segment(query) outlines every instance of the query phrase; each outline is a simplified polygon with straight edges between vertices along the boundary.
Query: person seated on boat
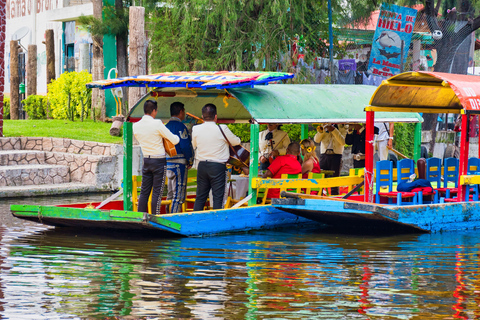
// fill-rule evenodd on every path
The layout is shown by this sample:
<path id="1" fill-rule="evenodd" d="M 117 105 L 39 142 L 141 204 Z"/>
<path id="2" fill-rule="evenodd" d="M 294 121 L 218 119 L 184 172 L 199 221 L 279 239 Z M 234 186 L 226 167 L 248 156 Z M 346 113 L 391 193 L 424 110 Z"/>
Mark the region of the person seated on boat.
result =
<path id="1" fill-rule="evenodd" d="M 227 172 L 226 164 L 230 156 L 229 145 L 225 138 L 226 137 L 232 146 L 240 145 L 241 139 L 234 135 L 226 125 L 217 125 L 217 109 L 214 104 L 208 103 L 202 109 L 202 115 L 204 123 L 196 125 L 192 128 L 192 143 L 195 153 L 195 159 L 198 164 L 197 173 L 197 185 L 196 198 L 194 206 L 194 211 L 201 211 L 204 207 L 210 191 L 212 189 L 213 201 L 213 209 L 222 209 L 224 204 L 224 200 Z M 225 136 L 222 134 L 222 130 Z"/>
<path id="2" fill-rule="evenodd" d="M 317 132 L 314 137 L 314 141 L 320 144 L 321 153 L 320 158 L 320 167 L 324 170 L 330 170 L 334 171 L 333 177 L 338 177 L 340 173 L 343 152 L 344 150 L 346 129 L 343 124 L 325 124 L 327 125 L 317 127 Z M 332 195 L 338 195 L 338 187 L 331 188 Z"/>
<path id="3" fill-rule="evenodd" d="M 140 145 L 144 157 L 143 161 L 142 176 L 141 191 L 138 204 L 138 212 L 148 212 L 148 202 L 150 194 L 152 191 L 151 214 L 160 214 L 161 202 L 165 183 L 166 159 L 166 154 L 163 142 L 163 138 L 167 139 L 175 145 L 180 142 L 180 138 L 172 133 L 159 119 L 155 119 L 157 112 L 157 102 L 154 100 L 147 100 L 144 104 L 144 115 L 141 120 L 133 124 L 133 133 Z"/>
<path id="4" fill-rule="evenodd" d="M 179 137 L 180 141 L 176 146 L 177 155 L 173 157 L 167 157 L 167 170 L 166 174 L 168 179 L 167 189 L 168 187 L 167 200 L 172 200 L 171 209 L 171 213 L 175 213 L 180 212 L 183 203 L 185 203 L 188 172 L 192 165 L 193 161 L 193 150 L 191 141 L 191 137 L 187 128 L 184 123 L 182 123 L 186 116 L 184 104 L 180 102 L 175 102 L 170 105 L 170 111 L 171 117 L 166 126 L 171 132 Z"/>
<path id="5" fill-rule="evenodd" d="M 308 177 L 308 173 L 312 172 L 313 173 L 320 173 L 321 171 L 319 160 L 316 154 L 316 147 L 314 143 L 311 139 L 305 139 L 300 142 L 301 152 L 303 156 L 302 171 L 302 176 L 304 179 Z"/>
<path id="6" fill-rule="evenodd" d="M 360 123 L 358 124 L 350 124 L 345 138 L 345 143 L 352 146 L 351 152 L 353 157 L 353 168 L 365 168 L 365 135 L 366 133 L 365 128 L 365 124 Z M 374 134 L 378 134 L 379 131 L 377 127 L 374 127 Z"/>
<path id="7" fill-rule="evenodd" d="M 280 125 L 272 123 L 269 123 L 266 130 L 260 132 L 259 137 L 259 156 L 260 170 L 266 170 L 273 160 L 280 155 L 285 155 L 287 147 L 291 142 L 289 137 L 287 133 L 280 129 Z"/>
<path id="8" fill-rule="evenodd" d="M 286 151 L 286 155 L 276 157 L 271 164 L 267 169 L 263 175 L 263 178 L 268 178 L 281 179 L 282 174 L 302 174 L 302 166 L 298 160 L 300 153 L 300 146 L 298 142 L 293 142 L 288 145 Z M 279 198 L 280 194 L 280 189 L 273 188 L 268 190 L 267 198 Z"/>

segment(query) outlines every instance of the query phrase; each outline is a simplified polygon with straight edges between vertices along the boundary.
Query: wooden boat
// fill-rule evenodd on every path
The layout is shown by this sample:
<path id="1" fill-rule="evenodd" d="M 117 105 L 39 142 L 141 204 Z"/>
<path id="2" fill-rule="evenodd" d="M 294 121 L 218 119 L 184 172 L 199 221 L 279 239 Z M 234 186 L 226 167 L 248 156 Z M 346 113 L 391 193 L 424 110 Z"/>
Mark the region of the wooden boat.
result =
<path id="1" fill-rule="evenodd" d="M 122 86 L 147 87 L 147 93 L 131 110 L 124 125 L 124 144 L 123 201 L 112 201 L 101 208 L 96 208 L 99 203 L 50 206 L 22 205 L 11 205 L 11 212 L 16 217 L 54 226 L 69 227 L 145 230 L 155 231 L 161 234 L 172 234 L 186 236 L 199 236 L 223 233 L 286 227 L 292 228 L 306 223 L 322 225 L 306 218 L 279 209 L 269 204 L 257 205 L 257 196 L 259 189 L 273 187 L 281 183 L 289 183 L 292 179 L 270 179 L 259 186 L 254 183 L 258 179 L 258 149 L 259 123 L 302 123 L 302 139 L 307 137 L 308 124 L 323 122 L 364 122 L 364 109 L 376 88 L 371 86 L 277 84 L 281 81 L 292 78 L 294 74 L 270 72 L 177 72 L 97 81 L 87 85 L 92 88 L 110 89 Z M 179 101 L 184 103 L 187 112 L 200 116 L 202 107 L 208 102 L 217 105 L 219 123 L 251 123 L 250 168 L 248 199 L 248 207 L 240 206 L 217 210 L 156 215 L 135 212 L 135 197 L 134 178 L 132 172 L 132 123 L 139 120 L 143 115 L 143 104 L 148 99 L 155 99 L 159 105 L 157 118 L 167 121 L 170 117 L 169 107 L 172 102 Z M 392 115 L 384 114 L 379 117 L 384 121 L 419 121 L 418 115 L 410 113 Z M 345 178 L 333 178 L 332 184 L 352 185 L 358 183 L 359 175 Z M 313 183 L 317 182 L 313 179 L 307 180 Z M 267 85 L 270 81 L 278 83 Z"/>
<path id="2" fill-rule="evenodd" d="M 393 77 L 383 82 L 373 95 L 369 105 L 366 109 L 366 145 L 365 194 L 352 200 L 335 200 L 312 196 L 292 195 L 292 199 L 278 199 L 273 202 L 274 207 L 296 215 L 344 229 L 376 229 L 381 231 L 392 230 L 431 232 L 458 230 L 472 230 L 480 227 L 480 202 L 471 200 L 466 194 L 466 188 L 480 184 L 480 175 L 467 175 L 467 163 L 469 155 L 469 122 L 480 113 L 480 82 L 478 76 L 471 76 L 430 72 L 408 72 Z M 374 203 L 373 183 L 374 179 L 373 156 L 373 125 L 375 118 L 375 112 L 406 112 L 404 111 L 428 113 L 449 113 L 460 114 L 462 123 L 458 177 L 458 197 L 450 199 L 445 199 L 437 204 L 403 205 L 387 205 Z M 293 189 L 296 183 L 290 183 L 285 186 Z"/>

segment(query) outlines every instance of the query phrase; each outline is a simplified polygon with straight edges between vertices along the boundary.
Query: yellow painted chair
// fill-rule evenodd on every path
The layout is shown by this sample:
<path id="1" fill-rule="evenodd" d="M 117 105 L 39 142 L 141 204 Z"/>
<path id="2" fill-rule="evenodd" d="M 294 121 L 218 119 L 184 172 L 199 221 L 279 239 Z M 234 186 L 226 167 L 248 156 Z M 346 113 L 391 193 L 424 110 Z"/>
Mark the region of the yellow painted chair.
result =
<path id="1" fill-rule="evenodd" d="M 281 179 L 302 179 L 302 174 L 282 174 L 281 177 Z M 280 188 L 280 193 L 283 191 L 297 193 L 301 193 L 301 188 Z"/>
<path id="2" fill-rule="evenodd" d="M 310 172 L 309 174 L 308 172 L 308 179 L 323 179 L 325 178 L 325 174 L 323 173 L 314 173 Z M 318 195 L 322 195 L 323 191 L 323 188 L 307 188 L 305 191 L 306 194 L 310 194 L 313 192 L 318 192 Z"/>
<path id="3" fill-rule="evenodd" d="M 142 176 L 138 176 L 134 175 L 132 177 L 132 193 L 133 211 L 137 211 L 138 209 L 138 201 L 139 197 L 138 195 L 140 191 L 141 187 Z M 172 201 L 170 200 L 162 200 L 160 205 L 165 205 L 166 207 L 166 212 L 168 213 L 170 212 L 170 208 Z M 149 197 L 148 204 L 148 213 L 151 214 L 151 208 L 152 194 L 151 192 Z"/>

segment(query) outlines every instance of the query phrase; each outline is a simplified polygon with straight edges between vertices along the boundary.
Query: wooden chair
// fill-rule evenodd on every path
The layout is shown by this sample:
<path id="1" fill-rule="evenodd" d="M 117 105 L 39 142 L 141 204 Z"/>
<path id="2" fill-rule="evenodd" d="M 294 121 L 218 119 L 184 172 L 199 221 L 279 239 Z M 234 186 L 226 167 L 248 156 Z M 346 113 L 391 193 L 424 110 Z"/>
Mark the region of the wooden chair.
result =
<path id="1" fill-rule="evenodd" d="M 383 160 L 376 163 L 376 203 L 381 203 L 381 197 L 387 198 L 389 204 L 393 204 L 393 199 L 397 199 L 396 200 L 397 205 L 408 204 L 412 204 L 416 205 L 418 202 L 418 197 L 417 193 L 413 192 L 399 192 L 393 191 L 393 163 L 389 160 Z M 387 187 L 389 192 L 381 192 L 381 187 Z M 412 202 L 404 202 L 403 199 L 412 199 Z"/>
<path id="2" fill-rule="evenodd" d="M 138 211 L 138 204 L 139 196 L 138 194 L 141 189 L 142 176 L 138 176 L 134 175 L 132 177 L 132 193 L 133 211 Z M 170 200 L 162 200 L 161 203 L 162 206 L 165 206 L 166 213 L 170 213 L 170 208 L 172 201 Z M 152 214 L 151 210 L 152 192 L 151 192 L 149 197 L 148 204 L 148 214 Z"/>
<path id="3" fill-rule="evenodd" d="M 459 159 L 455 158 L 445 158 L 444 161 L 444 168 L 443 177 L 444 179 L 443 188 L 439 188 L 437 189 L 441 195 L 444 194 L 446 198 L 451 198 L 451 195 L 458 194 L 458 181 Z M 448 188 L 448 182 L 455 182 L 455 188 Z"/>
<path id="4" fill-rule="evenodd" d="M 325 174 L 323 173 L 314 173 L 310 172 L 309 174 L 308 172 L 308 179 L 323 179 L 325 178 Z M 308 188 L 305 190 L 305 194 L 312 194 L 312 192 L 317 192 L 318 195 L 322 195 L 323 189 L 324 188 Z"/>
<path id="5" fill-rule="evenodd" d="M 480 159 L 478 158 L 469 158 L 468 161 L 467 174 L 470 175 L 479 175 L 480 173 Z M 466 199 L 471 199 L 474 201 L 478 201 L 479 199 L 479 186 L 477 185 L 467 185 L 466 190 Z M 472 193 L 472 196 L 470 196 L 470 193 Z"/>
<path id="6" fill-rule="evenodd" d="M 433 192 L 431 193 L 422 193 L 422 203 L 439 203 L 439 193 L 438 189 L 441 188 L 441 159 L 437 158 L 427 158 L 426 161 L 426 179 L 432 184 Z M 425 201 L 424 196 L 428 196 L 431 200 Z"/>
<path id="7" fill-rule="evenodd" d="M 397 183 L 403 182 L 407 181 L 410 177 L 411 175 L 415 173 L 415 168 L 414 161 L 411 159 L 403 159 L 397 162 Z"/>
<path id="8" fill-rule="evenodd" d="M 299 174 L 283 174 L 281 175 L 281 179 L 302 179 L 302 175 L 301 173 Z M 280 188 L 280 193 L 283 191 L 297 193 L 301 193 L 301 188 Z"/>

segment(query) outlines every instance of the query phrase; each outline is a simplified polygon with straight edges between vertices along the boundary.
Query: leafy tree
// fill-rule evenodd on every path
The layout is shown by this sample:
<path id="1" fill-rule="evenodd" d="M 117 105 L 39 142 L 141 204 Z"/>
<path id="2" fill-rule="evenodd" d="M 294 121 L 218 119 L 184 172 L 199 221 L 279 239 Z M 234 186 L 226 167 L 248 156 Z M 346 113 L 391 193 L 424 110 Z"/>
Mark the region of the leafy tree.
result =
<path id="1" fill-rule="evenodd" d="M 153 71 L 224 70 L 277 70 L 281 68 L 287 71 L 285 66 L 291 66 L 298 53 L 305 53 L 305 60 L 309 61 L 320 54 L 325 54 L 327 49 L 325 43 L 320 37 L 320 30 L 328 30 L 328 13 L 326 1 L 301 0 L 192 0 L 186 2 L 182 0 L 166 0 L 158 9 L 150 13 L 148 26 L 150 37 L 150 61 Z M 351 8 L 340 1 L 334 1 L 334 22 L 349 14 Z M 363 9 L 375 9 L 371 2 L 365 0 Z"/>

